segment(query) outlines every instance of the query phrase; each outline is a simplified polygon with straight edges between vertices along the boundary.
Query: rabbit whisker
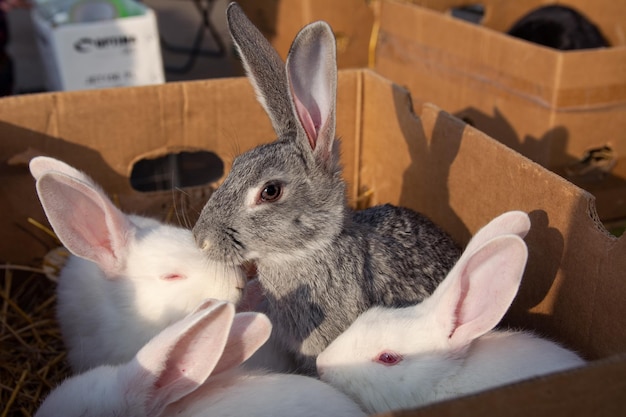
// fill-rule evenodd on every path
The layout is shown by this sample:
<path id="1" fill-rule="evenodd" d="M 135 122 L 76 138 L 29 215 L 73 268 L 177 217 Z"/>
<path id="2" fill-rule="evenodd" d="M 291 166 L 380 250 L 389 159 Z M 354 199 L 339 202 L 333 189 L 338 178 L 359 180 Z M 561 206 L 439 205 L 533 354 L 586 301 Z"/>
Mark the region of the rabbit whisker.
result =
<path id="1" fill-rule="evenodd" d="M 236 237 L 238 233 L 238 231 L 237 230 L 230 227 L 229 227 L 227 228 L 226 229 L 226 234 L 231 240 L 239 250 L 245 250 L 246 248 L 244 244 Z"/>
<path id="2" fill-rule="evenodd" d="M 230 141 L 231 147 L 230 151 L 231 153 L 230 157 L 233 159 L 237 156 L 241 154 L 241 148 L 240 143 L 236 134 L 233 134 L 232 140 Z"/>

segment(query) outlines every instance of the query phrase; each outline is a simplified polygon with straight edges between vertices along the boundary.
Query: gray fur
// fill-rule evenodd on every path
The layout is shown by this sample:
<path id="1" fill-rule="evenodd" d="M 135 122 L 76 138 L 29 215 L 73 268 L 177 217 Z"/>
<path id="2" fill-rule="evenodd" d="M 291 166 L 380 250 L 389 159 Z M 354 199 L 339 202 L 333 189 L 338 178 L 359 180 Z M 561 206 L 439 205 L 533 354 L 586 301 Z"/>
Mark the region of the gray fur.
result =
<path id="1" fill-rule="evenodd" d="M 254 148 L 236 158 L 228 177 L 207 202 L 194 229 L 196 240 L 210 258 L 237 264 L 249 260 L 256 261 L 259 278 L 269 302 L 269 315 L 278 339 L 297 356 L 303 372 L 315 372 L 315 357 L 354 321 L 358 315 L 373 305 L 402 306 L 418 303 L 432 292 L 458 259 L 460 250 L 448 235 L 424 216 L 407 209 L 386 205 L 355 212 L 348 207 L 334 133 L 335 117 L 336 64 L 333 34 L 327 24 L 318 22 L 304 28 L 294 40 L 285 71 L 278 55 L 268 53 L 269 44 L 235 4 L 231 3 L 227 12 L 230 29 L 248 68 L 248 73 L 273 122 L 284 124 L 275 128 L 279 136 L 277 141 Z M 258 204 L 250 199 L 270 181 L 284 183 L 282 197 L 276 202 Z M 294 94 L 312 110 L 315 128 L 319 133 L 312 146 L 295 105 Z M 302 89 L 308 82 L 303 77 L 321 77 L 310 82 L 317 87 L 321 81 L 328 92 L 310 91 L 311 97 Z M 317 120 L 316 111 L 326 109 L 328 113 Z"/>

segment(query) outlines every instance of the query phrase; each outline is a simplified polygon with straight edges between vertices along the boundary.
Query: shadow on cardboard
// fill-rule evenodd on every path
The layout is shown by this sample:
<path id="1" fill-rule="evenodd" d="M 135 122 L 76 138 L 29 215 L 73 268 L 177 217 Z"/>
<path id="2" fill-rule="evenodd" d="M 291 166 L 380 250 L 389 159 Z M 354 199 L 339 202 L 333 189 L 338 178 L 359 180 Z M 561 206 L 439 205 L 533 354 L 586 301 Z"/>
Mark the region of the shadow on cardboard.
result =
<path id="1" fill-rule="evenodd" d="M 404 171 L 400 205 L 410 206 L 429 215 L 437 224 L 445 225 L 446 230 L 454 236 L 455 240 L 463 245 L 469 241 L 472 235 L 462 219 L 463 213 L 456 213 L 451 205 L 449 184 L 451 167 L 459 155 L 459 151 L 467 125 L 441 110 L 438 114 L 429 139 L 419 116 L 415 118 L 415 123 L 407 123 L 404 117 L 408 104 L 406 90 L 397 88 L 394 97 L 396 110 L 405 139 L 413 159 L 411 165 Z M 529 257 L 524 279 L 510 314 L 505 318 L 504 323 L 517 327 L 544 330 L 553 325 L 551 316 L 532 313 L 532 309 L 543 301 L 549 293 L 560 270 L 560 264 L 564 251 L 564 237 L 560 231 L 551 225 L 548 212 L 540 209 L 529 209 L 532 227 L 526 239 L 529 249 Z M 522 208 L 514 200 L 503 200 L 495 205 L 502 207 L 501 212 Z M 491 201 L 498 201 L 497 196 L 474 196 L 487 204 Z M 488 168 L 479 175 L 489 176 L 494 174 L 495 169 Z M 505 183 L 497 187 L 508 187 Z M 500 191 L 508 192 L 508 188 Z M 491 220 L 485 219 L 484 224 Z M 469 212 L 464 215 L 473 215 Z"/>
<path id="2" fill-rule="evenodd" d="M 448 183 L 450 168 L 458 153 L 463 135 L 464 123 L 451 123 L 449 118 L 440 113 L 437 118 L 432 137 L 444 136 L 446 140 L 429 140 L 419 117 L 415 114 L 410 97 L 406 89 L 395 85 L 393 87 L 395 112 L 412 159 L 411 165 L 404 172 L 402 180 L 402 189 L 399 201 L 399 206 L 407 206 L 428 215 L 436 224 L 446 225 L 446 231 L 451 234 L 458 243 L 468 241 L 471 235 L 464 223 L 450 205 Z M 412 117 L 409 122 L 403 118 L 408 114 Z M 437 189 L 437 194 L 431 191 Z"/>
<path id="3" fill-rule="evenodd" d="M 569 131 L 563 126 L 557 126 L 545 132 L 542 136 L 537 138 L 529 135 L 520 138 L 514 128 L 501 111 L 495 106 L 492 116 L 472 107 L 456 112 L 455 116 L 475 127 L 504 144 L 554 172 L 571 182 L 595 195 L 597 199 L 596 204 L 598 215 L 604 220 L 620 217 L 619 213 L 623 211 L 616 203 L 619 197 L 616 193 L 626 196 L 626 179 L 615 172 L 620 158 L 608 144 L 615 139 L 609 138 L 598 138 L 598 146 L 588 149 L 583 155 L 572 155 L 568 153 Z"/>

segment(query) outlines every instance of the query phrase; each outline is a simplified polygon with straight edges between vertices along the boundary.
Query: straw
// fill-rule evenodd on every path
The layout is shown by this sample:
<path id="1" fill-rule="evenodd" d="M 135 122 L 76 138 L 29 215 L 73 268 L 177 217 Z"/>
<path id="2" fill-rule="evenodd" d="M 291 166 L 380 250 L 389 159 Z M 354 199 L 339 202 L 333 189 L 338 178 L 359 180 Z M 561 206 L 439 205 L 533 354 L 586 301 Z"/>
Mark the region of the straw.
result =
<path id="1" fill-rule="evenodd" d="M 66 353 L 55 317 L 55 283 L 46 277 L 41 269 L 12 265 L 0 265 L 0 417 L 26 416 L 32 417 L 47 393 L 69 375 L 70 371 L 65 359 Z"/>

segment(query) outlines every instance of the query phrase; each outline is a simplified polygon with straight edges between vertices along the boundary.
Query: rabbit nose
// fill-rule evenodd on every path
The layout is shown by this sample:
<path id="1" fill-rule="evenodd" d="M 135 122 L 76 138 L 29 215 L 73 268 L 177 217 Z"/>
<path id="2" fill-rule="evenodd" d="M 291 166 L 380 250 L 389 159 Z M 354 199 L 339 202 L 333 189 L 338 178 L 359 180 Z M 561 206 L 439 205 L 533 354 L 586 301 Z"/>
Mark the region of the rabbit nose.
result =
<path id="1" fill-rule="evenodd" d="M 211 243 L 208 239 L 204 239 L 200 242 L 198 242 L 198 244 L 200 247 L 202 251 L 206 251 L 210 249 L 211 245 Z"/>
<path id="2" fill-rule="evenodd" d="M 206 251 L 207 250 L 211 247 L 211 243 L 209 239 L 207 238 L 205 234 L 198 233 L 194 233 L 194 237 L 196 244 L 202 251 Z"/>
<path id="3" fill-rule="evenodd" d="M 204 230 L 196 225 L 193 229 L 192 231 L 194 239 L 196 243 L 196 245 L 204 251 L 209 249 L 211 245 L 210 241 L 208 237 L 208 233 Z"/>

